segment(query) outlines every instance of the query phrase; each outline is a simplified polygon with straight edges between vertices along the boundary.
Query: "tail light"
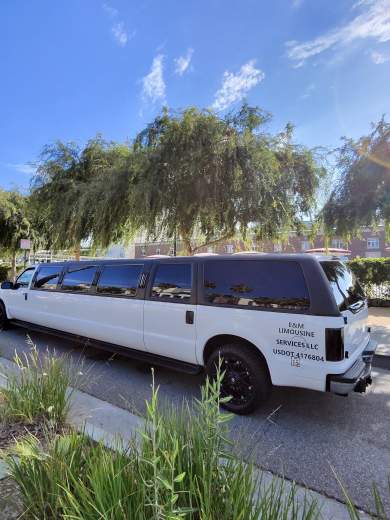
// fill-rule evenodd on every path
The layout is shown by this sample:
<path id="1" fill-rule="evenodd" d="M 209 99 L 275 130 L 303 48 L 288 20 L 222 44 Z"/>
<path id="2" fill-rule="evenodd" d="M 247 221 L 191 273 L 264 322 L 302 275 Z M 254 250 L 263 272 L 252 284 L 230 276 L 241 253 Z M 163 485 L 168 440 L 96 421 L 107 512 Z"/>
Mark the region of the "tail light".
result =
<path id="1" fill-rule="evenodd" d="M 326 328 L 325 333 L 326 361 L 340 361 L 344 359 L 344 328 Z"/>

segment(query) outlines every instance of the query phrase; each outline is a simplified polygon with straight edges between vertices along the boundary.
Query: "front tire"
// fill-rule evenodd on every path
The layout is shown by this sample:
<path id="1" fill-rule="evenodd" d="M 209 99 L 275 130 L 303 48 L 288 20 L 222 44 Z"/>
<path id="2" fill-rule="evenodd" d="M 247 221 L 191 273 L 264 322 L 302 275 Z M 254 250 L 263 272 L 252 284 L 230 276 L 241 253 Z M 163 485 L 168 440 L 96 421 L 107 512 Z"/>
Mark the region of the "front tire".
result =
<path id="1" fill-rule="evenodd" d="M 219 363 L 219 359 L 221 359 L 221 372 L 225 372 L 221 387 L 221 397 L 225 397 L 229 396 L 230 400 L 222 405 L 227 410 L 236 414 L 245 415 L 254 411 L 264 402 L 269 398 L 271 392 L 272 386 L 267 365 L 260 355 L 253 351 L 245 345 L 232 343 L 221 346 L 213 351 L 206 363 L 206 373 L 211 379 L 215 379 Z"/>
<path id="2" fill-rule="evenodd" d="M 0 300 L 0 331 L 5 330 L 9 327 L 9 322 L 7 318 L 6 310 L 4 305 Z"/>

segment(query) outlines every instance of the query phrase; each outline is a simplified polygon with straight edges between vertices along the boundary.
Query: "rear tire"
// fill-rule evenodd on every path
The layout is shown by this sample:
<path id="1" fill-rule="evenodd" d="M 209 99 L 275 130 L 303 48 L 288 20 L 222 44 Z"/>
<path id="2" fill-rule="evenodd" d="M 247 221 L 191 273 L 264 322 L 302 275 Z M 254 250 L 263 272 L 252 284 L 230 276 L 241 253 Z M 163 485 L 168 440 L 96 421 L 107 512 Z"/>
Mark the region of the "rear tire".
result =
<path id="1" fill-rule="evenodd" d="M 6 310 L 4 305 L 3 302 L 0 301 L 0 331 L 5 330 L 9 327 L 9 320 L 7 319 Z"/>
<path id="2" fill-rule="evenodd" d="M 260 355 L 250 349 L 245 345 L 236 343 L 222 345 L 214 350 L 208 358 L 206 366 L 206 373 L 211 379 L 215 379 L 220 357 L 221 359 L 221 371 L 225 373 L 222 383 L 221 390 L 221 397 L 231 396 L 230 400 L 222 405 L 227 410 L 236 414 L 245 415 L 254 411 L 264 402 L 269 398 L 271 392 L 272 386 L 267 365 Z"/>

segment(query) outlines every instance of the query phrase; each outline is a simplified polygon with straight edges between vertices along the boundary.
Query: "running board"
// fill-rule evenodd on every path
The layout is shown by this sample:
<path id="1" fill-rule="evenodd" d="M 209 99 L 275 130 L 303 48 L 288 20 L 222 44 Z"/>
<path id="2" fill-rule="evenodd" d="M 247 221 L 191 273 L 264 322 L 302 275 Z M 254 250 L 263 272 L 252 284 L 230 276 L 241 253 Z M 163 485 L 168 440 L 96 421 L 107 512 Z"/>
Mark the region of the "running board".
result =
<path id="1" fill-rule="evenodd" d="M 105 350 L 138 360 L 152 365 L 155 364 L 162 367 L 194 375 L 198 374 L 203 371 L 203 366 L 194 364 L 167 357 L 158 355 L 143 351 L 109 343 L 78 335 L 26 322 L 19 320 L 10 320 L 11 323 L 19 327 L 27 329 L 36 332 L 40 332 L 50 334 L 64 339 L 73 341 L 86 347 L 90 346 L 98 349 Z"/>

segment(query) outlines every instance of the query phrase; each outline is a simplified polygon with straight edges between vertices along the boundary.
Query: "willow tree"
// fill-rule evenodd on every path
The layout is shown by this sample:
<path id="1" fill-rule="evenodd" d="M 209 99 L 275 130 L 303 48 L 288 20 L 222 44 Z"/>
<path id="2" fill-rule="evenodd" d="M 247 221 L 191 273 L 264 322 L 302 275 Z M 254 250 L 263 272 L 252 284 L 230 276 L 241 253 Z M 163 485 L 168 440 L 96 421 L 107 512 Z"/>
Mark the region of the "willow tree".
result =
<path id="1" fill-rule="evenodd" d="M 20 240 L 29 238 L 31 227 L 28 215 L 28 205 L 25 197 L 16 191 L 5 191 L 0 189 L 0 246 L 5 252 L 11 256 L 12 262 L 12 277 L 14 281 L 16 277 L 16 259 L 17 255 L 20 250 Z"/>
<path id="2" fill-rule="evenodd" d="M 96 220 L 102 222 L 101 217 L 98 213 L 98 207 L 107 187 L 106 176 L 125 147 L 118 147 L 115 143 L 106 142 L 99 136 L 89 141 L 83 149 L 74 143 L 64 143 L 59 141 L 51 145 L 45 147 L 41 155 L 36 174 L 32 180 L 31 191 L 31 202 L 35 210 L 36 227 L 44 239 L 46 246 L 58 249 L 73 249 L 78 257 L 80 253 L 80 245 L 85 241 L 91 241 L 93 231 L 97 229 Z"/>
<path id="3" fill-rule="evenodd" d="M 277 237 L 282 229 L 300 229 L 302 216 L 314 206 L 317 187 L 324 170 L 317 162 L 312 151 L 302 146 L 295 145 L 292 138 L 293 130 L 290 124 L 282 134 L 271 136 L 264 131 L 264 126 L 271 116 L 258 108 L 244 104 L 239 110 L 222 117 L 208 110 L 201 111 L 193 107 L 177 113 L 165 110 L 143 131 L 137 136 L 134 146 L 134 155 L 141 155 L 140 166 L 132 175 L 129 212 L 130 217 L 136 215 L 147 235 L 154 238 L 178 236 L 183 241 L 188 254 L 192 254 L 202 247 L 230 238 L 238 233 L 244 236 L 250 228 L 262 239 Z M 193 239 L 203 237 L 201 243 Z"/>
<path id="4" fill-rule="evenodd" d="M 390 237 L 390 125 L 382 118 L 374 127 L 371 133 L 356 140 L 344 138 L 343 144 L 337 151 L 337 167 L 339 174 L 338 180 L 322 213 L 327 233 L 330 235 L 336 233 L 347 238 L 361 226 L 365 225 L 369 226 L 384 221 L 386 226 L 387 236 Z"/>

